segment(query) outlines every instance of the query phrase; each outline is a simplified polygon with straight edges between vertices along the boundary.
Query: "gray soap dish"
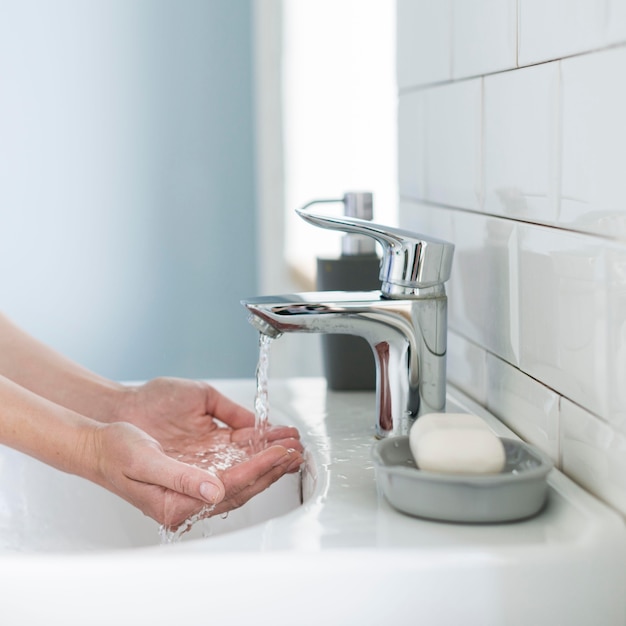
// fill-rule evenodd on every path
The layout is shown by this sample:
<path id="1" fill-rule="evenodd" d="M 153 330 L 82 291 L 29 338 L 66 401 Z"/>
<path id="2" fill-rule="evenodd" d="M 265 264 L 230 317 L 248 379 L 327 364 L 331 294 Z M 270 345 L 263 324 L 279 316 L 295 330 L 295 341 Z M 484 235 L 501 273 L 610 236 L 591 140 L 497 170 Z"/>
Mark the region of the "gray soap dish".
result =
<path id="1" fill-rule="evenodd" d="M 540 451 L 518 440 L 501 438 L 506 454 L 506 464 L 501 473 L 476 475 L 446 474 L 420 470 L 415 464 L 409 445 L 409 436 L 386 438 L 373 445 L 372 452 L 379 487 L 390 504 L 400 511 L 415 516 L 434 520 L 471 523 L 488 523 L 512 521 L 530 517 L 538 513 L 545 504 L 548 492 L 547 475 L 553 466 L 552 461 Z"/>

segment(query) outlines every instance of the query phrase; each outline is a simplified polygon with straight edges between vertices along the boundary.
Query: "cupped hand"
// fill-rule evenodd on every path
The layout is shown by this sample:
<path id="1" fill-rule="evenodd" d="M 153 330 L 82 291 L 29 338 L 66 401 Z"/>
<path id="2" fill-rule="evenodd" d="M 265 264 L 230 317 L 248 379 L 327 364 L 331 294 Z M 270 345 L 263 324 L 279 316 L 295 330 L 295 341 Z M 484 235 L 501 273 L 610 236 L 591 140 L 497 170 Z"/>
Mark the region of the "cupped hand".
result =
<path id="1" fill-rule="evenodd" d="M 214 442 L 231 443 L 249 449 L 255 438 L 255 416 L 251 411 L 229 399 L 207 383 L 179 378 L 157 378 L 139 386 L 129 388 L 115 418 L 134 424 L 157 439 L 165 449 L 181 450 L 201 448 L 203 442 L 210 444 Z M 303 449 L 297 428 L 285 426 L 269 426 L 263 435 L 268 446 L 276 444 L 302 453 Z"/>
<path id="2" fill-rule="evenodd" d="M 99 426 L 93 433 L 93 442 L 87 453 L 97 460 L 93 480 L 134 505 L 147 515 L 169 528 L 175 528 L 191 516 L 203 510 L 209 515 L 222 513 L 234 509 L 265 489 L 287 472 L 292 471 L 302 463 L 301 453 L 278 446 L 271 446 L 217 476 L 204 470 L 171 458 L 165 454 L 159 442 L 135 426 L 122 422 Z"/>
<path id="3" fill-rule="evenodd" d="M 224 513 L 240 506 L 268 487 L 285 473 L 297 471 L 303 461 L 303 448 L 297 428 L 287 426 L 269 426 L 263 434 L 263 443 L 259 445 L 253 413 L 220 393 L 207 383 L 177 378 L 157 378 L 140 386 L 129 388 L 115 418 L 135 427 L 143 453 L 142 460 L 136 458 L 133 467 L 133 483 L 125 482 L 126 493 L 138 494 L 145 501 L 142 510 L 165 525 L 175 527 L 207 505 L 215 505 L 206 515 Z M 217 480 L 222 489 L 217 500 L 200 496 L 200 484 Z M 145 441 L 138 433 L 150 435 Z M 143 482 L 143 489 L 137 482 Z"/>

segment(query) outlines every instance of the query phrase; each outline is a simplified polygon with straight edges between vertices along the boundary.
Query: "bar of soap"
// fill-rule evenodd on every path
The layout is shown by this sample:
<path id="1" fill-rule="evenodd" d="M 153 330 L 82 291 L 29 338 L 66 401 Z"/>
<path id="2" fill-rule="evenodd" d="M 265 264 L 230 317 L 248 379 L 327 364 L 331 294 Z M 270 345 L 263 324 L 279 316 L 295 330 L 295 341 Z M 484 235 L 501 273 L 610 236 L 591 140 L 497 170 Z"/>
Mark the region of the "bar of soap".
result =
<path id="1" fill-rule="evenodd" d="M 491 474 L 501 472 L 505 465 L 506 457 L 503 444 L 480 417 L 471 414 L 433 413 L 420 416 L 411 428 L 409 435 L 409 445 L 417 466 L 422 470 L 443 473 L 466 474 Z"/>

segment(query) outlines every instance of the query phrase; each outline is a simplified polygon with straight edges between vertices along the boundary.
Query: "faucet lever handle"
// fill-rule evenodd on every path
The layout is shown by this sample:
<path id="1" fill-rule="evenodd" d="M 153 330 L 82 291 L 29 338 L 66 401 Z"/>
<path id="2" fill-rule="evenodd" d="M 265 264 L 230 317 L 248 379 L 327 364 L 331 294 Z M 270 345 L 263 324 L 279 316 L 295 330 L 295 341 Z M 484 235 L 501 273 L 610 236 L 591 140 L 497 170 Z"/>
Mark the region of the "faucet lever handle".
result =
<path id="1" fill-rule="evenodd" d="M 450 278 L 454 245 L 445 241 L 426 236 L 403 229 L 377 224 L 368 220 L 345 216 L 339 217 L 312 213 L 306 209 L 315 203 L 328 201 L 322 200 L 311 202 L 296 211 L 304 220 L 314 225 L 328 229 L 368 236 L 380 243 L 383 254 L 379 276 L 382 282 L 381 291 L 386 297 L 405 297 L 416 290 L 441 284 Z"/>

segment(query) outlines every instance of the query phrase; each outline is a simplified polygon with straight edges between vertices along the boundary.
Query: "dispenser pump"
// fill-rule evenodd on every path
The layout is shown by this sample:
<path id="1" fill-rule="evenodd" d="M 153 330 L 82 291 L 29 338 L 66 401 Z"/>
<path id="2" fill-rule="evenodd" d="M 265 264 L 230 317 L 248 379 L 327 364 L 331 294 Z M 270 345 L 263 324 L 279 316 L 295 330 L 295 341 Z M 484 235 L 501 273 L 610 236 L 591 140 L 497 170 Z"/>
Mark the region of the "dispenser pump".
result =
<path id="1" fill-rule="evenodd" d="M 321 257 L 317 258 L 317 288 L 321 291 L 374 291 L 379 288 L 380 259 L 376 250 L 376 240 L 367 232 L 355 232 L 355 229 L 344 230 L 345 234 L 342 239 L 340 256 Z M 375 364 L 372 351 L 366 340 L 359 336 L 338 334 L 325 334 L 321 336 L 323 362 L 329 389 L 338 390 L 374 390 L 376 378 Z M 313 205 L 324 203 L 343 203 L 343 216 L 335 218 L 341 224 L 355 220 L 359 223 L 371 224 L 373 217 L 373 196 L 372 192 L 346 192 L 342 198 L 314 200 L 306 205 L 301 211 Z M 304 215 L 311 215 L 305 211 Z"/>
<path id="2" fill-rule="evenodd" d="M 344 196 L 343 200 L 345 216 L 366 220 L 373 220 L 373 194 L 370 192 L 347 192 Z M 375 241 L 370 237 L 353 233 L 349 233 L 342 238 L 341 254 L 347 256 L 376 254 Z"/>

